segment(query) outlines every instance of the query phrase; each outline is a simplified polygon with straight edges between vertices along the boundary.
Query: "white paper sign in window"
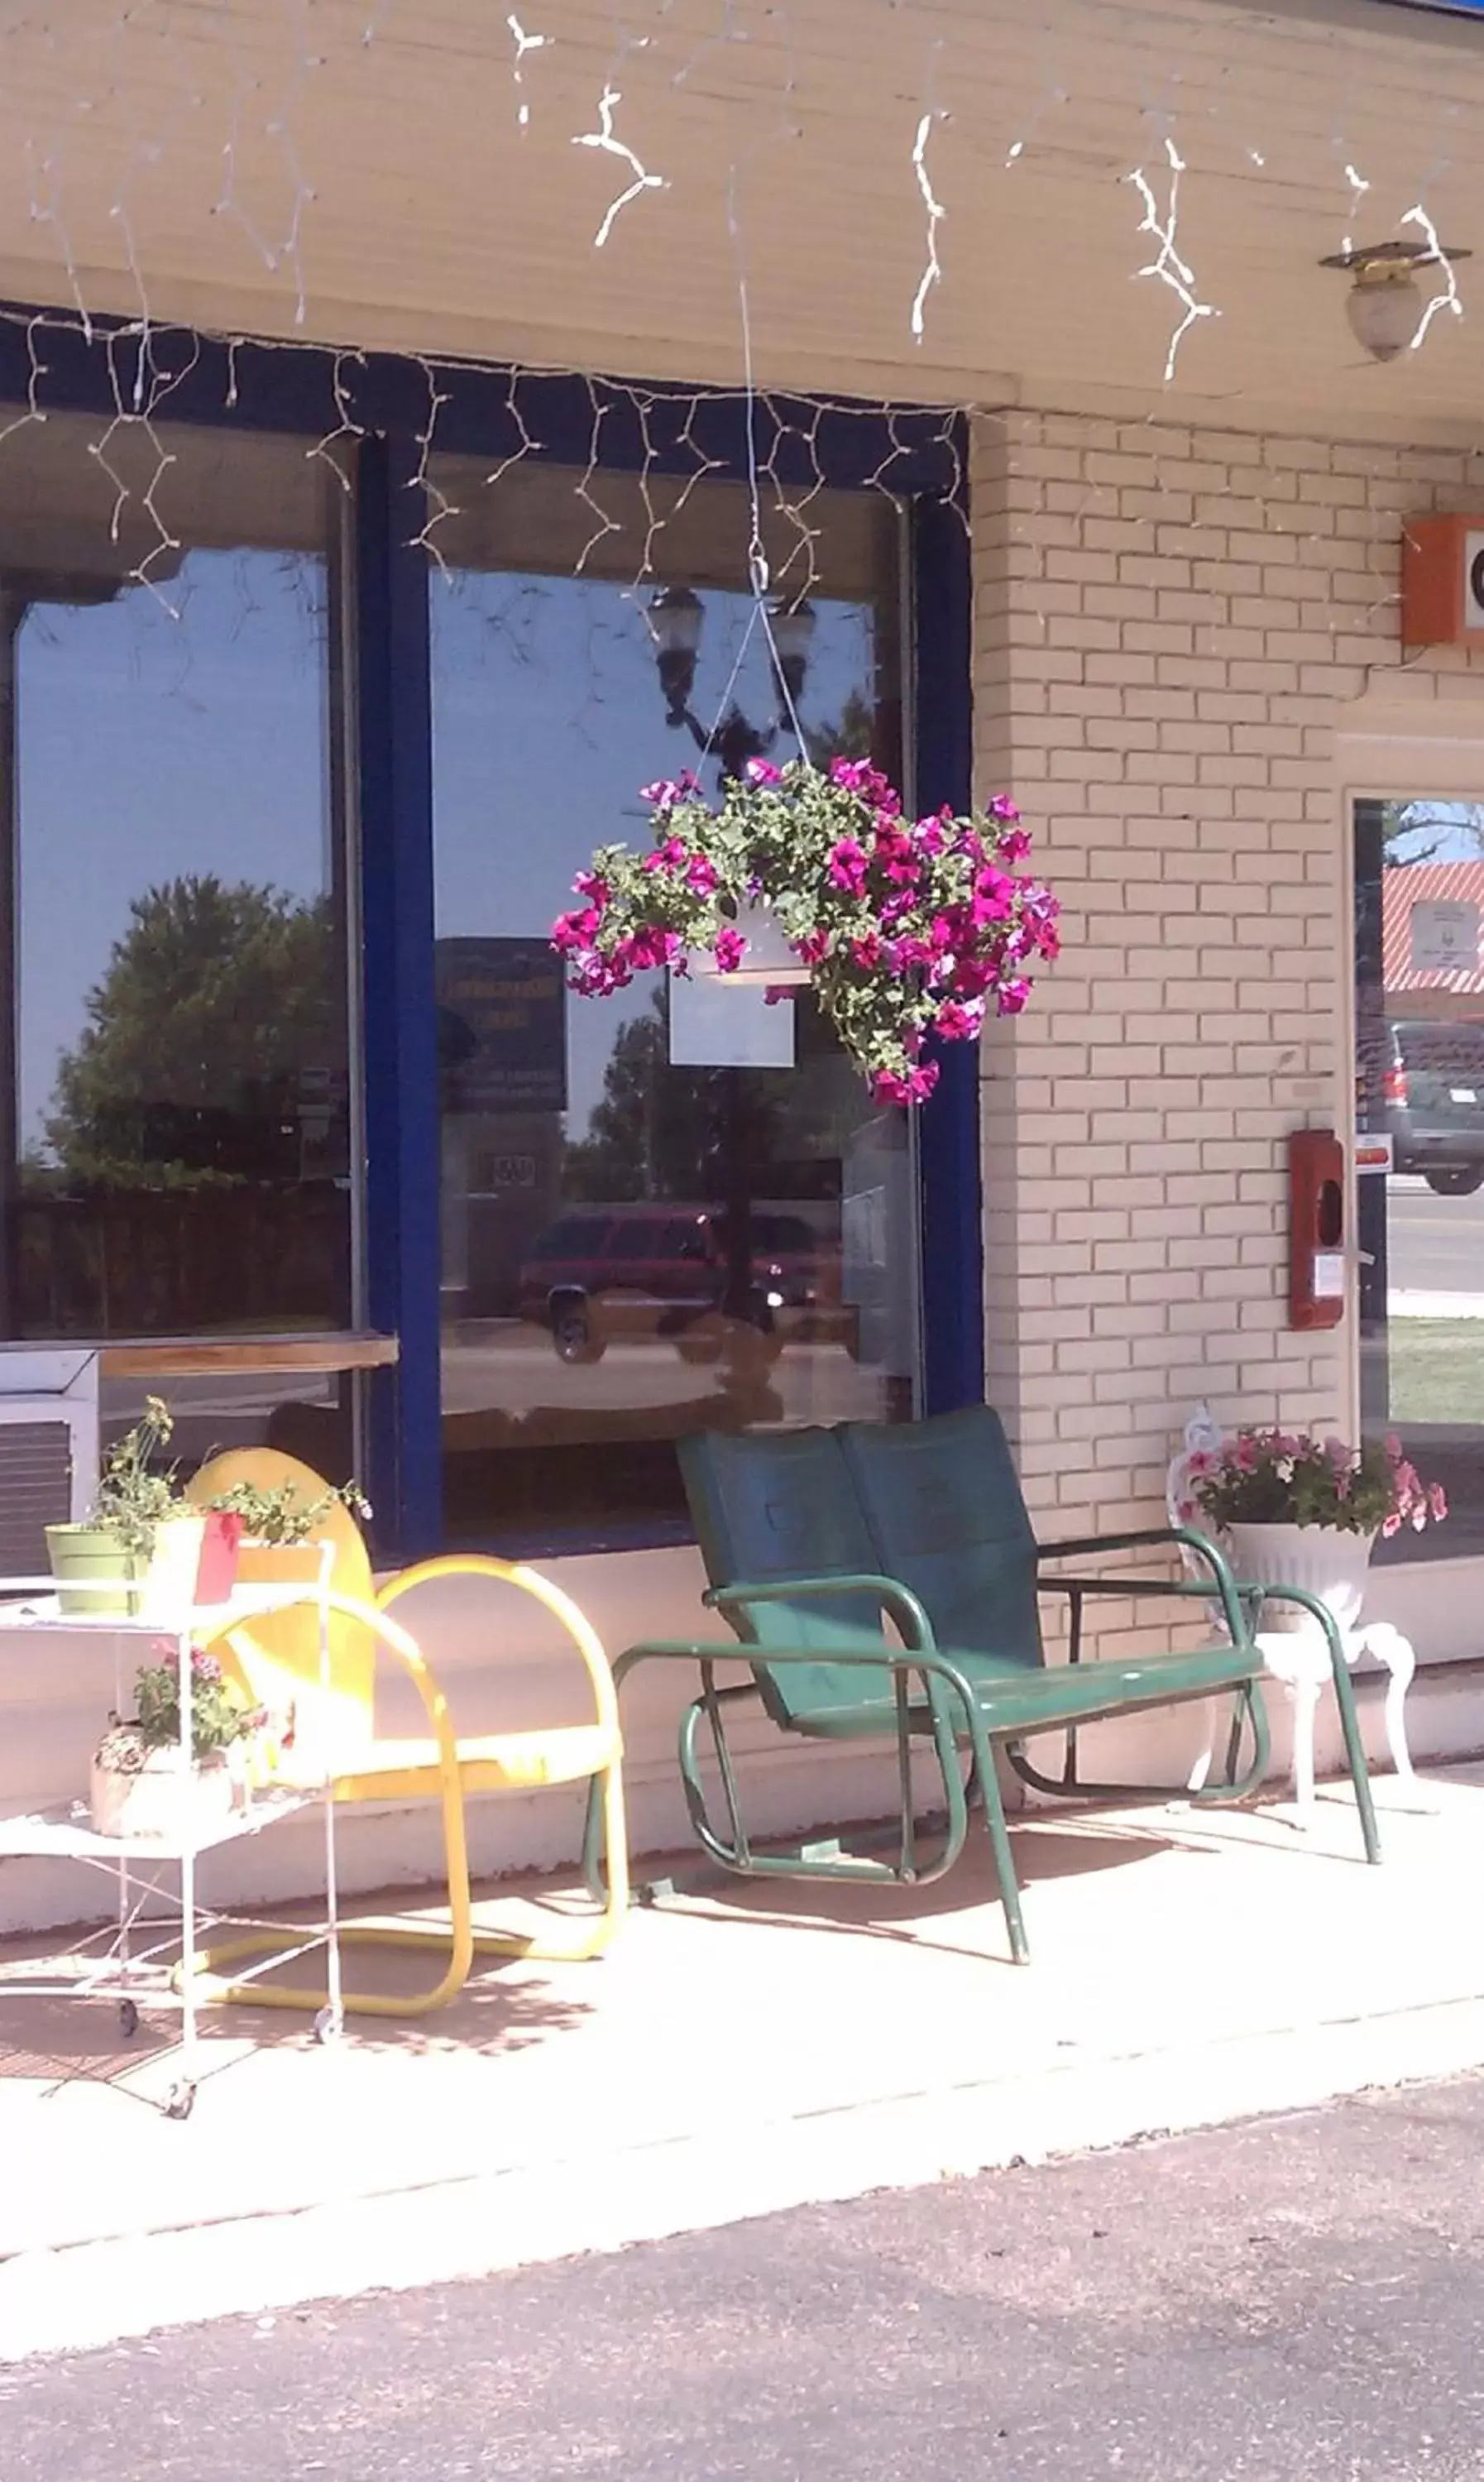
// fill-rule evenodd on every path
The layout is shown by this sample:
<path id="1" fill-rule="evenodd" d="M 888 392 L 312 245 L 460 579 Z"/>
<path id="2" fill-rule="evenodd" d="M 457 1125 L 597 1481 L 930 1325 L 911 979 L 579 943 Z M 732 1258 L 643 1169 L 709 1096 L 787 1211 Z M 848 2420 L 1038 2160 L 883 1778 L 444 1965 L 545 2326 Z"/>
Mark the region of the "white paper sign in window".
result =
<path id="1" fill-rule="evenodd" d="M 1476 974 L 1479 970 L 1480 932 L 1480 908 L 1464 902 L 1418 899 L 1410 909 L 1411 962 L 1413 971 Z"/>

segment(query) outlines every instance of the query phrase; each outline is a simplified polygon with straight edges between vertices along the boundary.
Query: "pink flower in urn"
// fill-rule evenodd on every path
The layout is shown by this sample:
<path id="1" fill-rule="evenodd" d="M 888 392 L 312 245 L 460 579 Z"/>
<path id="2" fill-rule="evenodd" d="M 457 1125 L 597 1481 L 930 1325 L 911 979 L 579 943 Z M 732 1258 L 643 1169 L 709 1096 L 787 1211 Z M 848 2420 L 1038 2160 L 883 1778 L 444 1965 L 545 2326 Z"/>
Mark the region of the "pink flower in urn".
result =
<path id="1" fill-rule="evenodd" d="M 1009 830 L 998 841 L 1002 858 L 1011 861 L 1018 861 L 1026 858 L 1031 850 L 1031 838 L 1023 829 L 1017 827 Z"/>
<path id="2" fill-rule="evenodd" d="M 672 836 L 644 858 L 642 866 L 648 874 L 679 869 L 687 861 L 687 848 L 680 838 Z"/>
<path id="3" fill-rule="evenodd" d="M 776 787 L 782 782 L 782 771 L 777 764 L 763 757 L 754 757 L 746 762 L 745 773 L 746 780 L 755 787 L 769 789 Z"/>
<path id="4" fill-rule="evenodd" d="M 679 805 L 686 797 L 694 779 L 690 779 L 690 784 L 683 780 L 659 779 L 640 788 L 640 799 L 653 809 L 668 810 Z"/>
<path id="5" fill-rule="evenodd" d="M 1023 1011 L 1031 995 L 1031 985 L 1023 979 L 1014 979 L 1003 984 L 996 994 L 996 1008 L 999 1016 L 1018 1015 Z"/>
<path id="6" fill-rule="evenodd" d="M 816 927 L 800 937 L 794 944 L 796 952 L 803 963 L 811 967 L 822 962 L 830 951 L 830 934 L 825 928 Z"/>
<path id="7" fill-rule="evenodd" d="M 746 939 L 732 926 L 724 926 L 717 936 L 714 952 L 718 970 L 725 974 L 734 972 L 739 968 L 746 951 Z"/>
<path id="8" fill-rule="evenodd" d="M 870 970 L 879 963 L 882 953 L 882 942 L 878 935 L 874 931 L 851 939 L 850 946 L 853 961 L 861 969 Z"/>
<path id="9" fill-rule="evenodd" d="M 690 860 L 685 875 L 688 887 L 697 895 L 707 896 L 715 892 L 718 883 L 718 874 L 713 863 L 704 855 L 694 855 Z"/>

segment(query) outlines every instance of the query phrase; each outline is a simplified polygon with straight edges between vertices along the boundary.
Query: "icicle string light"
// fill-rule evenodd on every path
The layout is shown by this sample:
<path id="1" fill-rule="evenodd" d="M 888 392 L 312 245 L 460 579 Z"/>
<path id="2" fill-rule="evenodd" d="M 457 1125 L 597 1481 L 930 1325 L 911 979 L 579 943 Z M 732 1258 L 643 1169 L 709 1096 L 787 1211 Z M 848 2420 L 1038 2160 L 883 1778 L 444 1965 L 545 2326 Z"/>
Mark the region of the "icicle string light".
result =
<path id="1" fill-rule="evenodd" d="M 622 211 L 648 191 L 665 189 L 669 185 L 662 175 L 648 172 L 634 151 L 615 136 L 613 124 L 615 112 L 622 101 L 622 92 L 610 84 L 605 86 L 597 107 L 599 127 L 596 131 L 579 134 L 570 141 L 574 145 L 606 153 L 627 166 L 633 176 L 629 183 L 611 202 L 595 233 L 594 248 L 604 249 Z"/>
<path id="2" fill-rule="evenodd" d="M 1159 246 L 1156 257 L 1135 271 L 1135 280 L 1149 277 L 1164 285 L 1175 297 L 1183 311 L 1168 345 L 1163 376 L 1167 385 L 1173 381 L 1181 343 L 1191 328 L 1198 322 L 1220 315 L 1215 306 L 1198 298 L 1194 273 L 1179 250 L 1179 185 L 1186 167 L 1170 136 L 1164 142 L 1168 170 L 1167 202 L 1162 219 L 1151 182 L 1141 166 L 1126 176 L 1143 202 L 1145 213 L 1138 230 L 1153 237 Z"/>

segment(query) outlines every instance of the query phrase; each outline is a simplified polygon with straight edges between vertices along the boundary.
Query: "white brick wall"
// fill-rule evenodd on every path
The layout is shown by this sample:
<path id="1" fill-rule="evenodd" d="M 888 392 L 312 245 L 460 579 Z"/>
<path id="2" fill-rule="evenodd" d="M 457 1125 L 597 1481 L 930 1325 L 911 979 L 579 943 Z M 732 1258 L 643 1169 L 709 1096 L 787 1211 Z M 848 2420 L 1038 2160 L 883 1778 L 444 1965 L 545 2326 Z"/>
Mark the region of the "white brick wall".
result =
<path id="1" fill-rule="evenodd" d="M 1165 1465 L 1188 1407 L 1207 1394 L 1228 1418 L 1336 1421 L 1342 1408 L 1344 1337 L 1294 1334 L 1285 1321 L 1285 1132 L 1308 1116 L 1283 1103 L 1279 1081 L 1337 1074 L 1348 945 L 1341 894 L 1345 822 L 1333 769 L 1336 717 L 1386 675 L 1429 700 L 1480 683 L 1463 653 L 1440 649 L 1400 667 L 1398 594 L 1402 516 L 1484 501 L 1484 458 L 1018 413 L 978 419 L 972 450 L 977 787 L 1013 790 L 1035 834 L 1038 859 L 1064 900 L 1065 955 L 1021 1020 L 990 1033 L 983 1052 L 989 1392 L 1011 1422 L 1040 1530 L 1067 1534 L 1152 1521 L 1162 1502 Z"/>

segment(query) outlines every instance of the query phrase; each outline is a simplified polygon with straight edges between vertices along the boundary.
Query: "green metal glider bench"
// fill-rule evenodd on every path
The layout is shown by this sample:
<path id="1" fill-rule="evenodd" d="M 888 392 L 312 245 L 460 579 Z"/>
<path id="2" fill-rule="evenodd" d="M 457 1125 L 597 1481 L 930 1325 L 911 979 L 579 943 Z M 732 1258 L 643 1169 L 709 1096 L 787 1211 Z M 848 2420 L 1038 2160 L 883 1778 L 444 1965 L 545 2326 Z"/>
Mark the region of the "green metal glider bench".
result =
<path id="1" fill-rule="evenodd" d="M 711 1587 L 705 1598 L 741 1642 L 653 1641 L 629 1648 L 614 1665 L 617 1685 L 645 1661 L 697 1665 L 701 1691 L 681 1720 L 678 1759 L 691 1821 L 702 1847 L 722 1868 L 742 1874 L 926 1884 L 946 1874 L 964 1850 L 972 1796 L 984 1806 L 1014 1959 L 1029 1954 L 994 1753 L 1039 1792 L 1106 1802 L 1168 1798 L 1174 1788 L 1092 1783 L 1077 1774 L 1076 1729 L 1083 1724 L 1230 1692 L 1233 1704 L 1224 1778 L 1187 1795 L 1196 1802 L 1241 1801 L 1261 1783 L 1269 1750 L 1255 1618 L 1218 1550 L 1205 1536 L 1176 1527 L 1037 1545 L 999 1417 L 982 1406 L 906 1426 L 842 1426 L 739 1437 L 704 1432 L 678 1443 L 685 1485 Z M 842 1854 L 836 1845 L 760 1853 L 746 1836 L 726 1721 L 740 1702 L 758 1702 L 782 1730 L 822 1740 L 889 1735 L 897 1745 L 900 1802 L 893 1859 Z M 1084 1618 L 1091 1597 L 1134 1596 L 1204 1599 L 1219 1606 L 1228 1641 L 1187 1652 L 1083 1661 Z M 1344 1649 L 1327 1613 L 1312 1597 L 1284 1589 L 1324 1626 L 1367 1861 L 1381 1858 Z M 1180 1545 L 1206 1573 L 1193 1577 L 1046 1573 L 1048 1563 Z M 945 1827 L 934 1849 L 920 1851 L 910 1767 L 915 1742 L 930 1744 L 941 1771 Z M 1039 1603 L 1047 1594 L 1067 1600 L 1070 1661 L 1047 1665 Z M 727 1815 L 724 1831 L 711 1818 L 699 1762 L 702 1726 L 708 1729 Z M 1046 1776 L 1026 1756 L 1024 1743 L 1050 1729 L 1067 1734 L 1061 1776 Z M 749 1659 L 750 1681 L 718 1686 L 718 1665 Z M 599 1888 L 596 1832 L 590 1815 L 587 1876 Z M 1251 1729 L 1252 1760 L 1238 1776 L 1243 1729 Z"/>

